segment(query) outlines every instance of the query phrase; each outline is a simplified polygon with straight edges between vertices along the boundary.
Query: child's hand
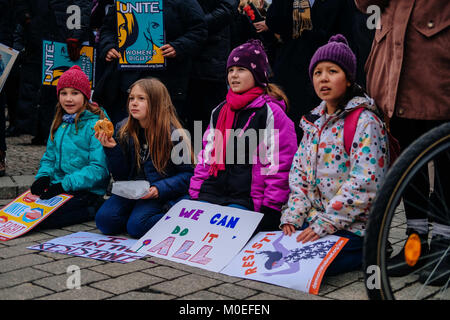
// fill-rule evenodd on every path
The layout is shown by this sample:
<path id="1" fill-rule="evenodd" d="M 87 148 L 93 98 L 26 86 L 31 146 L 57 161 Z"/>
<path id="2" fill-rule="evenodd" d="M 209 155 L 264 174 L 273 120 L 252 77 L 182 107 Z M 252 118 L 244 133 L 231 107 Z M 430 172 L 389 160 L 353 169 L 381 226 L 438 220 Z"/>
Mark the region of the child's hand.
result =
<path id="1" fill-rule="evenodd" d="M 320 239 L 320 236 L 315 233 L 312 229 L 313 228 L 309 227 L 305 229 L 297 236 L 297 242 L 302 242 L 303 244 L 308 242 L 310 241 L 314 241 Z"/>
<path id="2" fill-rule="evenodd" d="M 290 236 L 294 233 L 295 233 L 295 227 L 291 224 L 283 224 L 282 227 L 281 227 L 284 234 Z"/>
<path id="3" fill-rule="evenodd" d="M 113 137 L 109 138 L 108 138 L 105 132 L 96 132 L 94 136 L 97 138 L 104 147 L 111 148 L 115 147 L 117 144 Z"/>
<path id="4" fill-rule="evenodd" d="M 140 199 L 155 199 L 159 197 L 159 193 L 158 189 L 154 186 L 152 186 L 149 188 L 149 192 L 144 196 Z"/>

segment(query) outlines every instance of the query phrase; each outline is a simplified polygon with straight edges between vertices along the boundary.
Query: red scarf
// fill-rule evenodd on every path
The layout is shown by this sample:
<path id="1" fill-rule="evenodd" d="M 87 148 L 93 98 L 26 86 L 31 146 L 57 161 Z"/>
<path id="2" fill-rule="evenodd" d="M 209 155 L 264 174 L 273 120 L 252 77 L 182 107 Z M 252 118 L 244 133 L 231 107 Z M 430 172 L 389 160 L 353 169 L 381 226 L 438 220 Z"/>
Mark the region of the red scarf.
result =
<path id="1" fill-rule="evenodd" d="M 211 153 L 212 161 L 209 173 L 212 175 L 217 176 L 219 170 L 225 170 L 226 147 L 228 140 L 229 134 L 234 122 L 236 112 L 242 109 L 262 94 L 265 92 L 261 87 L 253 87 L 253 88 L 241 94 L 235 93 L 230 89 L 229 90 L 226 97 L 226 102 L 220 111 L 217 123 L 213 145 L 213 149 Z M 223 139 L 225 139 L 225 143 L 223 143 Z"/>

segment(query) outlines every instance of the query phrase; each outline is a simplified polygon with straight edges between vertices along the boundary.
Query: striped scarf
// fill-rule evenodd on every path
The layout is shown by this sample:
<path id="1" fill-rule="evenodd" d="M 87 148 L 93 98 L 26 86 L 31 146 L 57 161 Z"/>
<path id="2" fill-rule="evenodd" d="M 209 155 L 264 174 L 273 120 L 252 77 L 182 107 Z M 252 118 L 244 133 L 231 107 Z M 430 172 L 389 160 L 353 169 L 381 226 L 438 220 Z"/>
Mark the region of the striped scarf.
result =
<path id="1" fill-rule="evenodd" d="M 311 9 L 309 0 L 294 0 L 293 5 L 293 39 L 297 39 L 301 35 L 304 30 L 312 30 Z"/>

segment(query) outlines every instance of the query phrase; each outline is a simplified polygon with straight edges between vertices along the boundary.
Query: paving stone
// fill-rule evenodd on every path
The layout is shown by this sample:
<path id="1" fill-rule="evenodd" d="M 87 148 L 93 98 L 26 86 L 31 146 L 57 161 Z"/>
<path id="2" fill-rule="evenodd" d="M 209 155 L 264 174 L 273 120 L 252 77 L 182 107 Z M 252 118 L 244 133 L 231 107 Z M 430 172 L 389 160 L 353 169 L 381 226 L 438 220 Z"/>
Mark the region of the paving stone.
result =
<path id="1" fill-rule="evenodd" d="M 10 271 L 28 267 L 47 263 L 51 261 L 51 259 L 41 256 L 37 254 L 28 254 L 26 255 L 18 256 L 13 258 L 0 260 L 0 269 L 2 273 Z"/>
<path id="2" fill-rule="evenodd" d="M 287 300 L 287 299 L 282 297 L 266 293 L 259 293 L 259 294 L 252 296 L 245 300 Z"/>
<path id="3" fill-rule="evenodd" d="M 4 248 L 0 248 L 0 258 L 8 258 L 29 254 L 31 253 L 30 249 L 27 249 L 27 247 L 32 246 L 37 244 L 39 243 L 33 242 L 27 242 L 29 243 L 25 243 L 13 246 L 9 246 Z"/>
<path id="4" fill-rule="evenodd" d="M 244 280 L 237 283 L 238 285 L 265 292 L 271 294 L 277 295 L 288 298 L 298 300 L 312 300 L 321 299 L 320 297 L 297 290 L 292 289 L 270 284 L 257 281 L 249 280 Z"/>
<path id="5" fill-rule="evenodd" d="M 60 292 L 69 289 L 67 282 L 69 277 L 73 275 L 71 272 L 70 274 L 66 274 L 54 276 L 46 277 L 32 282 L 38 285 L 52 290 L 56 292 Z M 104 280 L 108 278 L 106 275 L 102 274 L 86 269 L 80 269 L 80 286 L 82 287 L 93 282 Z M 73 283 L 69 282 L 69 285 Z"/>
<path id="6" fill-rule="evenodd" d="M 103 273 L 112 277 L 116 277 L 125 274 L 137 271 L 143 271 L 149 268 L 155 267 L 156 265 L 143 260 L 137 260 L 127 263 L 115 263 L 111 262 L 98 266 L 90 268 L 90 269 L 98 272 Z"/>
<path id="7" fill-rule="evenodd" d="M 52 237 L 44 233 L 39 232 L 32 230 L 31 231 L 17 238 L 15 238 L 4 242 L 2 242 L 8 246 L 13 246 L 24 243 L 31 242 L 43 243 L 52 238 Z"/>
<path id="8" fill-rule="evenodd" d="M 79 224 L 75 225 L 69 226 L 63 228 L 63 230 L 69 231 L 74 233 L 82 231 L 87 232 L 91 232 L 92 229 L 95 229 L 95 227 L 93 227 L 83 224 Z"/>
<path id="9" fill-rule="evenodd" d="M 120 294 L 135 290 L 163 281 L 164 279 L 146 274 L 141 272 L 133 272 L 133 273 L 121 276 L 117 278 L 105 280 L 91 284 L 91 286 L 102 290 L 116 294 Z"/>
<path id="10" fill-rule="evenodd" d="M 217 285 L 221 282 L 220 281 L 206 277 L 201 276 L 194 274 L 190 274 L 173 280 L 163 282 L 158 284 L 151 287 L 152 289 L 175 295 L 179 297 Z"/>
<path id="11" fill-rule="evenodd" d="M 8 176 L 2 176 L 4 177 L 0 177 L 0 198 L 3 199 L 7 199 L 16 198 L 18 194 L 17 191 L 17 184 Z"/>
<path id="12" fill-rule="evenodd" d="M 187 272 L 172 268 L 165 266 L 159 266 L 148 269 L 142 270 L 145 273 L 156 276 L 166 279 L 170 280 L 187 274 Z"/>
<path id="13" fill-rule="evenodd" d="M 45 229 L 47 230 L 43 230 L 42 233 L 47 234 L 47 235 L 52 238 L 50 239 L 62 237 L 74 233 L 72 232 L 67 230 L 59 229 Z"/>
<path id="14" fill-rule="evenodd" d="M 229 297 L 228 297 L 214 293 L 214 292 L 202 290 L 182 297 L 177 300 L 233 300 Z"/>
<path id="15" fill-rule="evenodd" d="M 325 277 L 322 281 L 322 284 L 330 284 L 336 287 L 341 287 L 356 281 L 363 279 L 363 273 L 359 271 L 355 272 L 349 272 L 342 274 L 334 276 Z"/>
<path id="16" fill-rule="evenodd" d="M 70 257 L 72 258 L 52 262 L 35 266 L 35 268 L 51 273 L 58 275 L 59 274 L 67 273 L 67 268 L 72 265 L 78 266 L 80 269 L 87 268 L 101 264 L 106 263 L 103 261 L 78 257 Z"/>
<path id="17" fill-rule="evenodd" d="M 78 289 L 72 289 L 61 292 L 43 297 L 38 300 L 101 300 L 106 299 L 114 295 L 104 291 L 89 287 L 85 286 Z"/>
<path id="18" fill-rule="evenodd" d="M 177 297 L 174 296 L 161 293 L 157 293 L 143 292 L 132 291 L 127 293 L 110 298 L 109 300 L 152 300 L 150 301 L 157 300 L 171 300 Z"/>
<path id="19" fill-rule="evenodd" d="M 361 281 L 357 281 L 325 295 L 324 297 L 333 299 L 342 300 L 367 300 L 367 297 L 364 282 Z"/>
<path id="20" fill-rule="evenodd" d="M 16 176 L 11 176 L 11 179 L 16 183 L 17 187 L 17 195 L 19 195 L 23 193 L 28 190 L 34 181 L 35 180 L 34 175 L 25 175 L 21 176 L 15 175 Z"/>
<path id="21" fill-rule="evenodd" d="M 28 282 L 45 277 L 49 275 L 49 273 L 42 271 L 29 267 L 20 269 L 0 274 L 0 289 L 15 286 L 24 283 Z"/>
<path id="22" fill-rule="evenodd" d="M 250 296 L 257 294 L 258 292 L 254 290 L 234 284 L 226 283 L 220 285 L 219 286 L 210 288 L 209 291 L 210 291 L 236 299 L 244 299 Z"/>
<path id="23" fill-rule="evenodd" d="M 29 283 L 25 283 L 17 286 L 5 289 L 0 289 L 0 300 L 26 300 L 33 299 L 46 295 L 53 293 L 49 290 Z"/>

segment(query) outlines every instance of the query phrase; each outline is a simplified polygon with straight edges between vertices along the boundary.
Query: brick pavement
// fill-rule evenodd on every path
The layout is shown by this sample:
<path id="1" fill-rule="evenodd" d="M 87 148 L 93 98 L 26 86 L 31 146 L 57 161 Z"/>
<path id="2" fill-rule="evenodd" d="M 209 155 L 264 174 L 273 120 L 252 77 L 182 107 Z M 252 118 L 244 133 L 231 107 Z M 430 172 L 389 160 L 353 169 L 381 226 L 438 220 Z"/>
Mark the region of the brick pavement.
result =
<path id="1" fill-rule="evenodd" d="M 89 259 L 26 249 L 27 247 L 78 231 L 99 233 L 93 221 L 60 229 L 33 231 L 21 237 L 5 242 L 0 242 L 0 300 L 125 300 L 247 300 L 251 301 L 268 300 L 367 300 L 362 272 L 353 272 L 324 279 L 317 296 L 295 290 L 260 282 L 233 277 L 149 256 L 133 262 L 124 264 Z M 31 136 L 23 136 L 18 138 L 7 138 L 7 176 L 0 178 L 0 206 L 6 205 L 14 197 L 29 188 L 45 147 L 28 146 Z M 67 284 L 68 277 L 67 268 L 72 265 L 79 266 L 81 273 L 81 289 L 68 289 Z"/>

